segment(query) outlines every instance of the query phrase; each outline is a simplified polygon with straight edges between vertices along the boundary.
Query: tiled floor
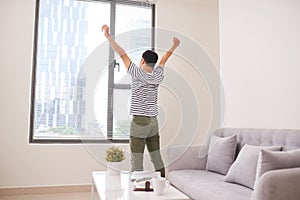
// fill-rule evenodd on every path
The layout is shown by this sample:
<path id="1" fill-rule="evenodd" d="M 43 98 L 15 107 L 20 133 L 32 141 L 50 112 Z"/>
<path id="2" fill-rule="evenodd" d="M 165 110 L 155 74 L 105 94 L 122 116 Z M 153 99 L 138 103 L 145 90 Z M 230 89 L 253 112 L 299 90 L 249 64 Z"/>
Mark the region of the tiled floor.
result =
<path id="1" fill-rule="evenodd" d="M 91 185 L 72 185 L 68 186 L 63 186 L 35 187 L 13 188 L 0 188 L 0 200 L 91 200 Z M 94 200 L 98 200 L 96 191 L 95 190 L 94 199 Z"/>
<path id="2" fill-rule="evenodd" d="M 0 197 L 0 200 L 90 200 L 91 198 L 91 193 L 89 192 L 84 192 L 80 193 L 69 193 L 51 194 L 42 194 L 44 195 L 39 194 L 35 195 L 26 195 L 8 196 L 4 196 Z M 97 194 L 95 194 L 94 200 L 100 200 L 97 198 Z"/>

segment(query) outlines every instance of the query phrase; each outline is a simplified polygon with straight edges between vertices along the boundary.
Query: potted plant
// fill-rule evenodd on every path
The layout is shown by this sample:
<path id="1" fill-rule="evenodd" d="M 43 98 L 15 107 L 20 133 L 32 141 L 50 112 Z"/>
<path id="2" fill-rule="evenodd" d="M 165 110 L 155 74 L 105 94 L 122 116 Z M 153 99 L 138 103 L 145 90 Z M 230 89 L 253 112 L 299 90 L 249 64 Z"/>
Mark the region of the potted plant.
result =
<path id="1" fill-rule="evenodd" d="M 107 173 L 110 174 L 119 174 L 120 164 L 124 159 L 125 161 L 125 154 L 124 150 L 120 147 L 119 147 L 111 146 L 113 147 L 109 147 L 106 151 L 106 155 L 105 159 L 107 162 Z"/>

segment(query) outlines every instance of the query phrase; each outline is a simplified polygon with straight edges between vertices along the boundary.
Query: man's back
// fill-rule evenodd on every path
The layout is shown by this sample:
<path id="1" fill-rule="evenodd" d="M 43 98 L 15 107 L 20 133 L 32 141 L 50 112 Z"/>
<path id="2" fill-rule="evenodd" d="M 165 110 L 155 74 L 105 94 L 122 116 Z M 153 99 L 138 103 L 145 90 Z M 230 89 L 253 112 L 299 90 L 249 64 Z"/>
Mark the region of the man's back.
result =
<path id="1" fill-rule="evenodd" d="M 150 73 L 145 71 L 139 67 L 138 67 L 133 63 L 131 63 L 128 69 L 128 73 L 132 76 L 132 86 L 131 84 L 132 90 L 130 113 L 133 115 L 151 116 L 157 116 L 158 114 L 157 98 L 158 88 L 159 85 L 162 81 L 164 77 L 164 71 L 162 67 L 158 66 L 153 68 L 153 71 Z"/>

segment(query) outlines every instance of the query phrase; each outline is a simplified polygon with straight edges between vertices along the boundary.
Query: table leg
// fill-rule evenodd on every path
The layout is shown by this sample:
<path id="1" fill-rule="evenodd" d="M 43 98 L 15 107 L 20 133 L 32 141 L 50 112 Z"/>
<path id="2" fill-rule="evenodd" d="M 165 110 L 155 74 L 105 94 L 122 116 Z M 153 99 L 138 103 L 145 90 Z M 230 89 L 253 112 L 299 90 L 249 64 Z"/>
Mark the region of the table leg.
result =
<path id="1" fill-rule="evenodd" d="M 94 187 L 95 187 L 94 183 L 94 179 L 92 177 L 92 181 L 91 192 L 91 200 L 94 200 Z"/>

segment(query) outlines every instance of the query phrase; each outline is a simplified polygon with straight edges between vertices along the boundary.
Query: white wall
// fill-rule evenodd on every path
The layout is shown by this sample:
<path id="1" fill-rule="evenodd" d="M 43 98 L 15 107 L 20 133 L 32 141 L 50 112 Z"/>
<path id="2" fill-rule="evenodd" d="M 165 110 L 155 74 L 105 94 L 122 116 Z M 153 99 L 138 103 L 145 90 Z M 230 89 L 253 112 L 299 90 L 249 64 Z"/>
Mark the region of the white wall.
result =
<path id="1" fill-rule="evenodd" d="M 32 145 L 28 144 L 30 105 L 31 77 L 33 34 L 34 14 L 35 0 L 9 0 L 11 1 L 0 1 L 0 26 L 1 24 L 0 37 L 1 42 L 0 49 L 0 89 L 1 93 L 0 108 L 0 118 L 1 122 L 0 131 L 0 188 L 7 187 L 58 185 L 90 184 L 91 176 L 91 171 L 105 169 L 102 165 L 92 158 L 82 145 Z M 157 3 L 157 26 L 161 28 L 170 28 L 186 34 L 205 47 L 216 63 L 218 63 L 218 13 L 217 6 L 211 6 L 206 4 L 202 5 L 197 2 L 192 5 L 185 5 L 184 1 L 159 0 Z"/>
<path id="2" fill-rule="evenodd" d="M 157 16 L 156 23 L 157 27 L 171 30 L 180 33 L 186 37 L 191 39 L 205 50 L 215 64 L 217 73 L 219 70 L 219 31 L 218 0 L 157 0 Z M 211 125 L 213 109 L 220 109 L 218 108 L 213 108 L 212 102 L 211 91 L 207 90 L 207 86 L 205 82 L 207 77 L 199 77 L 188 63 L 174 56 L 168 63 L 167 67 L 174 69 L 179 74 L 183 76 L 192 86 L 195 92 L 194 94 L 198 101 L 199 117 L 200 121 L 195 140 L 193 143 L 198 144 L 202 142 L 206 135 Z M 172 113 L 172 117 L 169 120 L 168 125 L 174 126 L 179 124 L 175 117 L 181 115 L 176 111 L 175 106 L 169 109 L 169 113 Z M 170 126 L 166 132 L 170 131 L 169 135 L 162 134 L 162 142 L 167 141 L 172 137 L 171 133 L 175 133 Z M 163 101 L 167 101 L 162 94 L 159 98 Z M 186 48 L 190 48 L 189 54 L 193 54 L 193 49 L 189 47 Z M 184 40 L 181 44 L 183 48 L 186 44 Z M 173 103 L 169 101 L 168 104 L 170 105 Z M 199 59 L 202 57 L 199 53 Z"/>
<path id="3" fill-rule="evenodd" d="M 157 27 L 177 31 L 191 38 L 205 49 L 206 49 L 209 55 L 215 63 L 218 68 L 219 64 L 219 29 L 218 22 L 219 24 L 218 1 L 216 0 L 156 0 L 157 4 L 157 16 L 156 23 Z"/>
<path id="4" fill-rule="evenodd" d="M 242 1 L 238 0 L 228 0 L 224 1 L 219 1 L 220 23 L 220 53 L 221 57 L 220 64 L 222 78 L 225 89 L 226 99 L 226 116 L 224 126 L 237 127 L 287 128 L 300 128 L 300 92 L 300 36 L 300 25 L 299 21 L 300 17 L 300 1 L 296 0 L 246 0 Z"/>

